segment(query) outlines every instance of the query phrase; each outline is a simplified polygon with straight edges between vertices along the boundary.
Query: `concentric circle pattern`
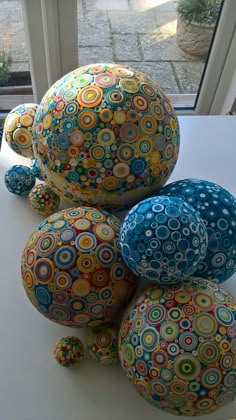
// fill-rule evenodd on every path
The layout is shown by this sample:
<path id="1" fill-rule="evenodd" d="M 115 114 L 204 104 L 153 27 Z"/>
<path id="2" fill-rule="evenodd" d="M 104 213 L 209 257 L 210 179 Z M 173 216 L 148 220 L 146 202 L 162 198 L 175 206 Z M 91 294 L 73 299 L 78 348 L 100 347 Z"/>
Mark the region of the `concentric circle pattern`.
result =
<path id="1" fill-rule="evenodd" d="M 54 357 L 57 362 L 62 366 L 65 367 L 69 367 L 77 364 L 80 362 L 84 355 L 84 348 L 83 344 L 81 340 L 73 336 L 68 336 L 61 338 L 56 344 L 54 350 Z"/>
<path id="2" fill-rule="evenodd" d="M 118 331 L 116 327 L 109 323 L 94 328 L 89 331 L 87 340 L 87 344 L 88 352 L 91 358 L 103 364 L 112 364 L 117 363 L 119 359 L 118 350 Z"/>
<path id="3" fill-rule="evenodd" d="M 29 203 L 31 208 L 38 214 L 47 216 L 57 211 L 60 203 L 60 199 L 59 196 L 46 185 L 47 184 L 41 183 L 42 184 L 37 184 L 31 191 L 29 195 Z"/>
<path id="4" fill-rule="evenodd" d="M 150 281 L 154 281 L 160 284 L 166 284 L 177 283 L 193 274 L 205 258 L 208 239 L 206 229 L 202 220 L 194 208 L 181 199 L 175 197 L 160 196 L 148 198 L 142 201 L 136 205 L 129 211 L 122 224 L 119 238 L 122 256 L 128 267 L 138 276 Z"/>
<path id="5" fill-rule="evenodd" d="M 22 156 L 32 158 L 33 156 L 33 148 L 32 129 L 36 112 L 37 112 L 38 106 L 37 104 L 29 104 L 21 104 L 15 108 L 8 114 L 4 124 L 4 132 L 6 141 L 13 151 Z"/>
<path id="6" fill-rule="evenodd" d="M 17 195 L 25 195 L 29 194 L 29 193 L 34 186 L 36 181 L 35 177 L 31 171 L 29 167 L 22 165 L 14 165 L 5 173 L 4 180 L 6 186 L 9 192 L 10 192 Z"/>
<path id="7" fill-rule="evenodd" d="M 177 118 L 169 100 L 164 94 L 158 84 L 142 73 L 124 65 L 108 64 L 97 64 L 81 67 L 68 74 L 54 84 L 44 96 L 39 107 L 34 124 L 34 153 L 45 181 L 59 196 L 71 202 L 107 208 L 120 208 L 135 203 L 156 191 L 163 186 L 173 171 L 179 153 L 179 127 Z"/>
<path id="8" fill-rule="evenodd" d="M 236 299 L 227 291 L 215 283 L 199 278 L 190 278 L 179 284 L 164 287 L 160 286 L 149 287 L 135 296 L 127 308 L 120 327 L 118 344 L 121 364 L 124 371 L 137 392 L 150 403 L 175 415 L 189 416 L 208 415 L 219 408 L 228 404 L 236 398 Z"/>
<path id="9" fill-rule="evenodd" d="M 181 198 L 193 207 L 198 213 L 203 220 L 207 230 L 209 240 L 205 259 L 197 269 L 196 275 L 222 283 L 232 276 L 236 269 L 236 198 L 226 190 L 215 183 L 202 180 L 192 179 L 186 179 L 171 183 L 164 187 L 159 193 L 160 195 L 176 196 Z"/>
<path id="10" fill-rule="evenodd" d="M 40 313 L 53 321 L 63 325 L 78 327 L 89 326 L 93 327 L 112 320 L 122 311 L 136 288 L 137 282 L 136 278 L 123 262 L 118 247 L 118 234 L 120 227 L 120 220 L 105 211 L 100 211 L 92 207 L 78 207 L 64 210 L 54 214 L 42 222 L 32 234 L 27 242 L 22 255 L 21 266 L 23 284 L 26 292 L 33 305 L 37 308 Z"/>

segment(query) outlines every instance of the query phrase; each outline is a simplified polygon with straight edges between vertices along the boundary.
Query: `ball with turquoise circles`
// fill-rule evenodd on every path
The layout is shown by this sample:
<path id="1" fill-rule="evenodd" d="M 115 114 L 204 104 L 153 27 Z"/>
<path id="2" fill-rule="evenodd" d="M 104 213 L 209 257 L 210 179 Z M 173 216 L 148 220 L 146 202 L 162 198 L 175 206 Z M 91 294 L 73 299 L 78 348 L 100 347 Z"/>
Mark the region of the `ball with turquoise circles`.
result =
<path id="1" fill-rule="evenodd" d="M 179 197 L 183 199 L 191 205 L 198 213 L 203 220 L 207 230 L 209 240 L 205 259 L 197 269 L 196 275 L 222 283 L 231 277 L 236 272 L 236 198 L 228 191 L 219 185 L 215 183 L 204 180 L 194 179 L 184 179 L 169 184 L 160 191 L 160 194 Z"/>
<path id="2" fill-rule="evenodd" d="M 32 103 L 26 103 L 16 107 L 8 114 L 4 124 L 4 133 L 6 141 L 13 151 L 20 155 L 24 157 L 31 158 L 33 157 L 33 145 L 32 128 L 34 123 L 34 119 L 39 105 Z"/>
<path id="3" fill-rule="evenodd" d="M 80 206 L 75 208 L 68 209 L 57 212 L 43 221 L 31 235 L 24 248 L 21 261 L 21 268 L 23 284 L 27 295 L 34 307 L 47 318 L 62 325 L 74 327 L 93 327 L 113 320 L 123 311 L 134 292 L 137 286 L 137 279 L 124 263 L 122 259 L 118 244 L 118 235 L 121 223 L 118 218 L 105 211 L 89 207 Z"/>
<path id="4" fill-rule="evenodd" d="M 34 175 L 35 177 L 41 181 L 44 181 L 44 178 L 42 176 L 36 159 L 31 159 L 30 167 L 31 171 Z"/>
<path id="5" fill-rule="evenodd" d="M 81 67 L 71 72 L 55 83 L 43 97 L 34 122 L 34 152 L 41 172 L 47 184 L 61 197 L 70 202 L 109 208 L 121 208 L 138 201 L 160 189 L 171 175 L 177 160 L 179 149 L 179 125 L 174 109 L 158 84 L 148 76 L 125 65 L 109 64 L 97 64 Z"/>
<path id="6" fill-rule="evenodd" d="M 142 201 L 133 207 L 126 216 L 122 224 L 119 238 L 122 256 L 128 267 L 138 276 L 146 280 L 156 282 L 160 284 L 167 284 L 176 283 L 193 274 L 200 265 L 205 257 L 207 244 L 208 240 L 205 226 L 202 220 L 193 207 L 181 199 L 175 197 L 160 196 L 148 198 Z"/>
<path id="7" fill-rule="evenodd" d="M 14 165 L 5 173 L 4 180 L 6 186 L 9 192 L 20 196 L 29 194 L 29 193 L 34 186 L 36 181 L 35 177 L 32 173 L 29 167 L 22 165 Z"/>
<path id="8" fill-rule="evenodd" d="M 121 364 L 124 371 L 132 385 L 145 400 L 155 406 L 174 415 L 187 416 L 208 415 L 216 410 L 229 404 L 236 398 L 236 331 L 235 326 L 236 304 L 235 297 L 226 290 L 215 283 L 199 278 L 189 278 L 178 284 L 167 286 L 150 286 L 135 296 L 125 312 L 120 328 L 118 345 Z"/>
<path id="9" fill-rule="evenodd" d="M 82 341 L 78 338 L 74 336 L 65 336 L 67 337 L 62 337 L 56 344 L 54 350 L 54 357 L 57 362 L 62 366 L 65 367 L 69 367 L 77 365 L 81 360 L 84 356 L 84 347 Z"/>
<path id="10" fill-rule="evenodd" d="M 119 361 L 118 348 L 118 328 L 110 323 L 95 327 L 89 331 L 87 341 L 87 345 L 89 356 L 94 360 L 106 365 L 110 364 L 114 364 Z"/>

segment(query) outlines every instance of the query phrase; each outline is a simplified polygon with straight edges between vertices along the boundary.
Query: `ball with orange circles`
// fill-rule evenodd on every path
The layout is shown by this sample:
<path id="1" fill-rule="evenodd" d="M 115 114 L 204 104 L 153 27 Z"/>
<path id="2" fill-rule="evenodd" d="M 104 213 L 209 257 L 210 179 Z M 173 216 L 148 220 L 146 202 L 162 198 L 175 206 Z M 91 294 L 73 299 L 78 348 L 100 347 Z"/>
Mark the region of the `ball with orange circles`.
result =
<path id="1" fill-rule="evenodd" d="M 71 202 L 107 208 L 120 208 L 138 201 L 155 192 L 166 182 L 173 170 L 177 160 L 179 148 L 179 126 L 175 112 L 170 102 L 158 84 L 145 74 L 124 65 L 110 64 L 96 64 L 81 67 L 71 72 L 55 83 L 43 97 L 34 122 L 34 152 L 42 174 L 48 185 L 61 197 Z"/>
<path id="2" fill-rule="evenodd" d="M 67 209 L 56 213 L 43 221 L 31 235 L 24 248 L 21 262 L 22 280 L 27 296 L 38 311 L 49 319 L 62 325 L 74 327 L 96 326 L 112 320 L 124 309 L 137 285 L 136 277 L 132 273 L 125 265 L 122 259 L 118 244 L 118 234 L 120 227 L 119 219 L 104 211 L 100 211 L 94 208 L 81 206 L 76 208 Z"/>
<path id="3" fill-rule="evenodd" d="M 35 115 L 39 105 L 32 103 L 26 103 L 28 104 L 23 104 L 16 107 L 8 114 L 4 124 L 4 135 L 6 141 L 13 151 L 20 155 L 24 157 L 33 158 L 33 145 L 32 128 L 34 121 Z"/>

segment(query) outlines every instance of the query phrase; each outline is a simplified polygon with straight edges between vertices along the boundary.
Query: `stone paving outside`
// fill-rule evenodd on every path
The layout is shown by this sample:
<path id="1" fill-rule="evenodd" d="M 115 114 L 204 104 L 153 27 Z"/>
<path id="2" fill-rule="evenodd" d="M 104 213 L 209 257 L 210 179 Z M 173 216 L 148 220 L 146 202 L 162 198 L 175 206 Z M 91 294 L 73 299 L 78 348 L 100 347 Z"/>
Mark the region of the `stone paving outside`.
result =
<path id="1" fill-rule="evenodd" d="M 102 62 L 112 62 L 128 64 L 149 74 L 163 87 L 167 94 L 192 93 L 197 92 L 204 66 L 203 62 L 190 60 L 178 47 L 176 41 L 176 27 L 177 21 L 176 0 L 78 0 L 78 36 L 79 66 L 91 63 Z M 21 0 L 0 0 L 0 50 L 5 45 L 11 52 L 13 62 L 12 67 L 13 71 L 29 70 L 28 57 L 24 29 Z"/>

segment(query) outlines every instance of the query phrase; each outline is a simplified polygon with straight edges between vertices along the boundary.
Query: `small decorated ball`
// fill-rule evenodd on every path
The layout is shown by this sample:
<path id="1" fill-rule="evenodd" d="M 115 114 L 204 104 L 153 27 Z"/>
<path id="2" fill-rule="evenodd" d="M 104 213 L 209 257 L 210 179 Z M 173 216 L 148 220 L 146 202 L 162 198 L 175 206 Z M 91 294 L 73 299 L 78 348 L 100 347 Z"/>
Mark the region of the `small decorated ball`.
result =
<path id="1" fill-rule="evenodd" d="M 40 181 L 44 181 L 44 178 L 42 176 L 36 159 L 31 159 L 31 162 L 30 167 L 31 171 L 37 179 L 42 180 Z"/>
<path id="2" fill-rule="evenodd" d="M 114 326 L 110 324 L 105 324 L 94 328 L 89 332 L 87 345 L 88 347 L 88 352 L 91 358 L 103 364 L 113 364 L 119 362 L 118 347 L 118 329 Z"/>
<path id="3" fill-rule="evenodd" d="M 68 336 L 61 338 L 56 344 L 54 350 L 54 357 L 57 362 L 62 366 L 65 367 L 69 367 L 77 364 L 80 362 L 84 355 L 84 347 L 82 341 L 76 337 L 72 336 Z"/>
<path id="4" fill-rule="evenodd" d="M 206 247 L 208 242 L 206 229 L 202 220 L 195 210 L 188 204 L 181 199 L 174 197 L 159 196 L 146 199 L 135 206 L 129 211 L 122 224 L 119 238 L 122 256 L 126 264 L 136 275 L 148 280 L 154 281 L 161 284 L 167 284 L 176 283 L 193 274 L 200 265 L 205 257 L 206 253 Z"/>
<path id="5" fill-rule="evenodd" d="M 124 263 L 122 259 L 118 244 L 118 234 L 121 223 L 119 219 L 104 211 L 100 211 L 91 207 L 78 207 L 61 211 L 44 220 L 32 234 L 26 244 L 22 255 L 21 266 L 23 284 L 28 297 L 34 306 L 47 318 L 60 324 L 73 327 L 96 326 L 109 321 L 118 316 L 125 307 L 137 285 L 137 279 Z"/>
<path id="6" fill-rule="evenodd" d="M 20 105 L 15 108 L 8 114 L 4 124 L 4 132 L 6 141 L 13 151 L 22 156 L 30 158 L 33 157 L 33 149 L 32 128 L 34 121 L 35 115 L 38 109 L 38 105 L 29 103 Z"/>
<path id="7" fill-rule="evenodd" d="M 60 200 L 59 196 L 50 189 L 47 185 L 43 183 L 44 184 L 37 184 L 31 191 L 29 195 L 29 203 L 31 208 L 37 213 L 41 215 L 47 216 L 57 211 L 60 204 Z"/>
<path id="8" fill-rule="evenodd" d="M 59 196 L 70 202 L 109 208 L 120 208 L 136 202 L 156 191 L 165 184 L 175 167 L 179 150 L 179 125 L 174 109 L 158 84 L 148 76 L 125 65 L 109 64 L 94 64 L 81 67 L 71 72 L 55 83 L 43 97 L 36 116 L 34 126 L 34 153 L 45 181 Z"/>
<path id="9" fill-rule="evenodd" d="M 34 186 L 36 181 L 35 177 L 32 173 L 29 167 L 22 165 L 13 165 L 5 174 L 4 181 L 6 186 L 9 191 L 10 192 L 17 195 L 25 195 L 29 193 Z"/>
<path id="10" fill-rule="evenodd" d="M 202 180 L 192 179 L 186 179 L 170 183 L 160 191 L 160 195 L 176 196 L 183 199 L 195 209 L 203 220 L 207 230 L 208 236 L 208 243 L 206 256 L 201 265 L 197 268 L 196 275 L 208 279 L 214 279 L 221 283 L 230 278 L 236 270 L 236 199 L 233 195 L 223 188 L 215 183 Z"/>
<path id="11" fill-rule="evenodd" d="M 175 415 L 190 416 L 209 414 L 233 401 L 236 395 L 236 326 L 235 322 L 236 308 L 236 300 L 229 292 L 212 282 L 198 278 L 185 280 L 179 284 L 165 287 L 157 286 L 148 288 L 136 296 L 128 307 L 121 324 L 119 335 L 119 354 L 122 367 L 134 387 L 142 397 L 150 403 L 162 409 Z"/>

